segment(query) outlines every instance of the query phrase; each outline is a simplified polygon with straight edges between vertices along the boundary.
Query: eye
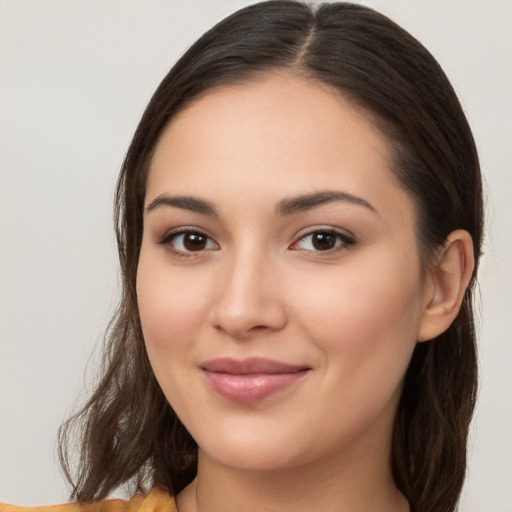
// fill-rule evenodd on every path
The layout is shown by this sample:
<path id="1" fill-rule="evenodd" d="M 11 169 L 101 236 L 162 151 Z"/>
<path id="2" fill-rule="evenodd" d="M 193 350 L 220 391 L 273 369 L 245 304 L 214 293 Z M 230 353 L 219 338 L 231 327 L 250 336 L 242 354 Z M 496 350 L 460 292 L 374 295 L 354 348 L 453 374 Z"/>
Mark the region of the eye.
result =
<path id="1" fill-rule="evenodd" d="M 159 243 L 162 245 L 166 245 L 171 251 L 181 255 L 186 255 L 193 253 L 201 252 L 207 250 L 218 250 L 219 246 L 210 238 L 205 234 L 199 231 L 189 230 L 186 231 L 172 232 L 164 236 L 164 237 Z"/>
<path id="2" fill-rule="evenodd" d="M 304 250 L 318 252 L 324 252 L 335 251 L 344 247 L 351 245 L 355 243 L 351 237 L 333 230 L 317 230 L 306 235 L 299 239 L 291 248 L 295 250 Z"/>

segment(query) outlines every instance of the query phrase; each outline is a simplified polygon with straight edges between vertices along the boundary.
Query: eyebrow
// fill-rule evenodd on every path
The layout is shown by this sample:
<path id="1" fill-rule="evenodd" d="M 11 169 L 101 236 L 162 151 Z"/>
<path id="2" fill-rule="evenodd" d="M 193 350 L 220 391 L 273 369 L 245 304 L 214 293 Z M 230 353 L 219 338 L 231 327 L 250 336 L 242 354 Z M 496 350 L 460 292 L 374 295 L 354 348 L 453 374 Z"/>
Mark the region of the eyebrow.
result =
<path id="1" fill-rule="evenodd" d="M 205 200 L 190 196 L 169 196 L 165 194 L 161 194 L 152 201 L 146 208 L 146 212 L 150 212 L 162 206 L 170 206 L 179 208 L 210 216 L 218 216 L 218 213 L 213 204 Z"/>
<path id="2" fill-rule="evenodd" d="M 364 207 L 377 214 L 378 213 L 374 206 L 364 199 L 346 192 L 338 191 L 321 191 L 285 199 L 279 202 L 276 208 L 277 215 L 286 216 L 306 211 L 328 203 L 337 202 L 345 202 Z"/>
<path id="3" fill-rule="evenodd" d="M 287 216 L 310 210 L 325 204 L 335 202 L 346 202 L 364 207 L 377 214 L 377 210 L 367 201 L 364 199 L 346 192 L 329 190 L 311 193 L 283 199 L 276 205 L 276 213 L 280 216 Z M 218 213 L 215 207 L 211 202 L 191 196 L 170 196 L 165 194 L 161 194 L 154 199 L 146 208 L 146 212 L 150 212 L 162 206 L 169 206 L 183 209 L 210 216 L 218 217 Z"/>

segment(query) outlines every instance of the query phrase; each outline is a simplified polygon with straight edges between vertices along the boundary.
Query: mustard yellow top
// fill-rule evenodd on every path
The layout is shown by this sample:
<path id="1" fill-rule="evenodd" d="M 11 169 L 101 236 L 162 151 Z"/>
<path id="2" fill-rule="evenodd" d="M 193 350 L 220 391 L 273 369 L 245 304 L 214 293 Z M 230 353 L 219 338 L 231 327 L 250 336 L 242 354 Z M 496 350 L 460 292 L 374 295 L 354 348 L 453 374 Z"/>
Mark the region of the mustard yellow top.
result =
<path id="1" fill-rule="evenodd" d="M 155 488 L 147 495 L 138 495 L 132 498 L 128 501 L 118 499 L 104 500 L 94 503 L 87 503 L 83 504 L 73 503 L 52 506 L 24 507 L 11 505 L 0 503 L 0 512 L 178 512 L 174 498 L 162 489 Z"/>

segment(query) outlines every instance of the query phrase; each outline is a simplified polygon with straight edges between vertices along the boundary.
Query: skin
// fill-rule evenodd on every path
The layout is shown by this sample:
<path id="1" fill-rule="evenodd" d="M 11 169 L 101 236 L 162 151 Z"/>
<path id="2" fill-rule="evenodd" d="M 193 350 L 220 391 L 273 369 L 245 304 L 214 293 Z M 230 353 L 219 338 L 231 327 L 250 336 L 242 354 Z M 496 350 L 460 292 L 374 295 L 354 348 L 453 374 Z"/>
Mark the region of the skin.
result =
<path id="1" fill-rule="evenodd" d="M 144 336 L 151 365 L 167 399 L 199 445 L 198 478 L 177 497 L 180 512 L 205 511 L 407 511 L 407 502 L 394 485 L 390 469 L 391 431 L 405 371 L 416 343 L 443 331 L 456 314 L 471 269 L 468 236 L 455 232 L 435 271 L 424 273 L 419 262 L 414 202 L 392 175 L 389 144 L 367 114 L 326 86 L 282 73 L 244 84 L 220 87 L 199 98 L 173 119 L 161 137 L 150 166 L 144 214 L 144 231 L 137 278 L 137 293 Z M 303 379 L 281 391 L 249 403 L 228 400 L 212 391 L 200 368 L 205 360 L 228 356 L 238 359 L 259 356 L 309 368 Z M 325 191 L 346 194 L 303 209 L 290 207 L 290 198 Z M 187 251 L 185 235 L 168 236 L 183 227 L 208 236 L 201 250 Z M 209 203 L 217 213 L 192 211 L 190 202 L 161 200 L 167 196 L 193 197 Z M 317 250 L 311 233 L 333 230 L 334 249 Z"/>

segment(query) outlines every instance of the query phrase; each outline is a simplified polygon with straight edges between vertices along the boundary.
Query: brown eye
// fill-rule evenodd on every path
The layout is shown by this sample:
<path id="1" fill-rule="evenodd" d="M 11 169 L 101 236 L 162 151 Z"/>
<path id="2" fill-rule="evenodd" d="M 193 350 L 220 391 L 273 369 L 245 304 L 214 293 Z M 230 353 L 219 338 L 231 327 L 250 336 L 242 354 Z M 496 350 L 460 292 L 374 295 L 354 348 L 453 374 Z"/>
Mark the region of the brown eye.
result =
<path id="1" fill-rule="evenodd" d="M 355 242 L 352 238 L 342 233 L 332 230 L 316 230 L 304 236 L 294 244 L 291 248 L 296 250 L 297 249 L 315 252 L 325 252 L 334 251 L 354 244 Z"/>
<path id="2" fill-rule="evenodd" d="M 335 234 L 331 232 L 318 232 L 313 234 L 311 242 L 314 248 L 319 251 L 324 251 L 332 249 L 336 246 L 339 237 Z"/>
<path id="3" fill-rule="evenodd" d="M 195 231 L 186 231 L 167 235 L 161 240 L 160 244 L 168 246 L 174 253 L 185 255 L 191 253 L 201 252 L 207 250 L 216 250 L 220 248 L 213 240 L 203 233 Z"/>
<path id="4" fill-rule="evenodd" d="M 183 244 L 184 248 L 188 251 L 200 251 L 206 248 L 207 242 L 207 237 L 201 234 L 197 233 L 192 233 L 188 234 L 183 234 Z"/>

